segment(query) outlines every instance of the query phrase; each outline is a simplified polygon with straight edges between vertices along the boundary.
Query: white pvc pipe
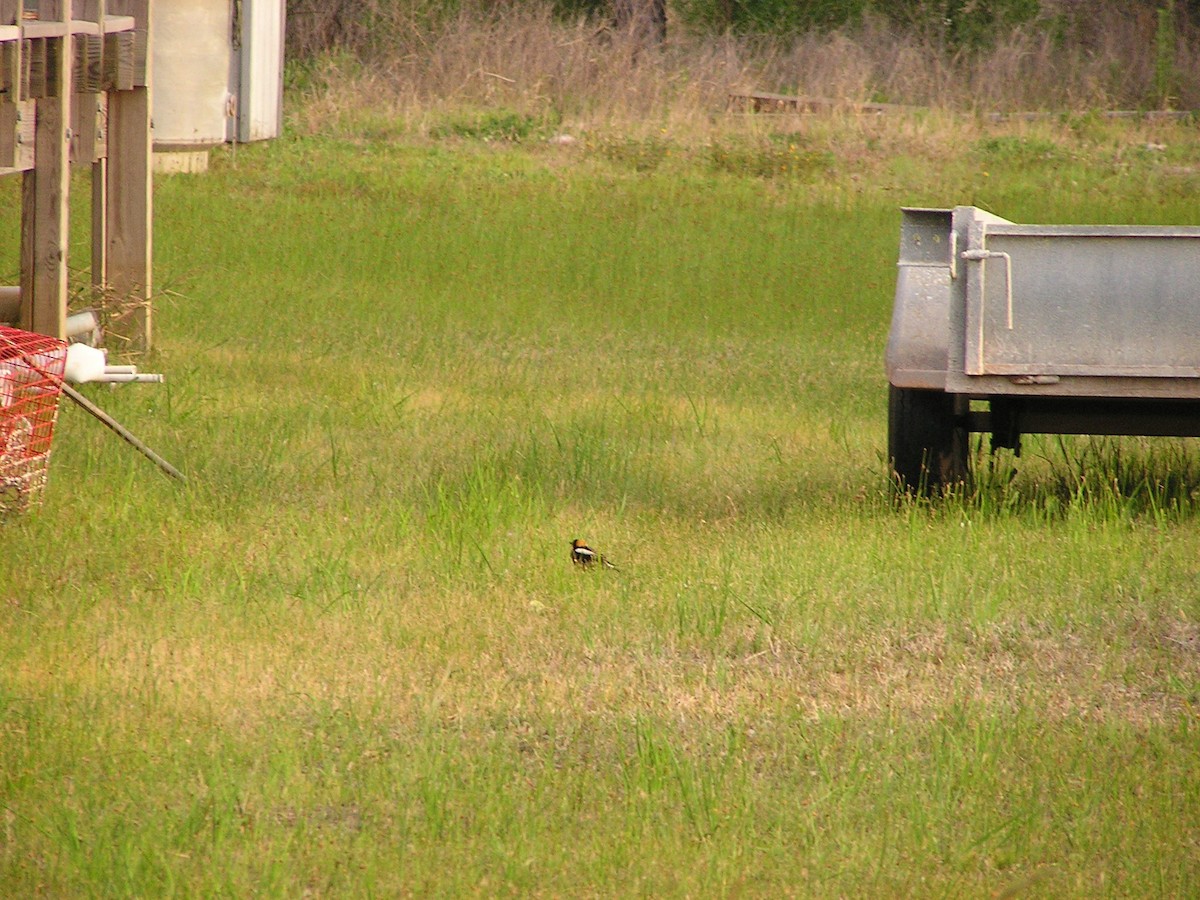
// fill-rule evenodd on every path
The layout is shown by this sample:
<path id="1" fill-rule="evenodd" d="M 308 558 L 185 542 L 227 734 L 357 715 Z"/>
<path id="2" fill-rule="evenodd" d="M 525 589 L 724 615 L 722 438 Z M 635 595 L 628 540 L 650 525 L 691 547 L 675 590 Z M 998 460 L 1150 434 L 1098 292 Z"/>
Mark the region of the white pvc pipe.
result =
<path id="1" fill-rule="evenodd" d="M 105 373 L 89 379 L 89 383 L 164 383 L 165 377 L 161 374 L 137 373 Z"/>
<path id="2" fill-rule="evenodd" d="M 89 309 L 67 316 L 65 324 L 66 337 L 70 339 L 90 332 L 94 337 L 98 336 L 99 321 L 95 313 Z"/>

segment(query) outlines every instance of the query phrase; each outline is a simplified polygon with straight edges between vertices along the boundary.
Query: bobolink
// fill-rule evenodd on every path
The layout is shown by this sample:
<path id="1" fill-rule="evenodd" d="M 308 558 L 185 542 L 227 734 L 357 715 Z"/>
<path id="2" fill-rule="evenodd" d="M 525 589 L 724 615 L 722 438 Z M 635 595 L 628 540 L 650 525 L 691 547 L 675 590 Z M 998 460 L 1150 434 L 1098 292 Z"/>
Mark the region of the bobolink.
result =
<path id="1" fill-rule="evenodd" d="M 587 569 L 598 562 L 603 568 L 616 570 L 618 568 L 596 551 L 588 546 L 582 539 L 572 539 L 571 559 L 573 563 Z"/>

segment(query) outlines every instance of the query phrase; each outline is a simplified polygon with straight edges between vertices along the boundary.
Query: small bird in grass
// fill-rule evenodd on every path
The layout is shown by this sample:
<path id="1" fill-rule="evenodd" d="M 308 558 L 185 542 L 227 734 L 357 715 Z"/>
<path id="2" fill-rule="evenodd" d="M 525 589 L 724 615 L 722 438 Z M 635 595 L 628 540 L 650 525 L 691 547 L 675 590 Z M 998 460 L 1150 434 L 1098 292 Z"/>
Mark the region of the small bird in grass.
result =
<path id="1" fill-rule="evenodd" d="M 573 563 L 583 568 L 589 568 L 598 562 L 602 568 L 617 570 L 619 569 L 596 551 L 588 546 L 583 540 L 573 539 L 571 543 L 571 558 Z"/>

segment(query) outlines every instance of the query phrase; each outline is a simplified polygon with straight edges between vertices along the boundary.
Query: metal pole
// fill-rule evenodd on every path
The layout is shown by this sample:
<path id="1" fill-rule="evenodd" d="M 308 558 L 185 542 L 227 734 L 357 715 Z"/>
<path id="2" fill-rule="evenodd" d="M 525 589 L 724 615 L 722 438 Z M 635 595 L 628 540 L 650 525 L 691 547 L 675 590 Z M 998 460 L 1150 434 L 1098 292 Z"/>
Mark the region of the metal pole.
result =
<path id="1" fill-rule="evenodd" d="M 60 387 L 67 396 L 129 443 L 159 467 L 166 474 L 186 484 L 187 478 L 178 470 L 138 439 L 123 426 L 64 381 Z"/>

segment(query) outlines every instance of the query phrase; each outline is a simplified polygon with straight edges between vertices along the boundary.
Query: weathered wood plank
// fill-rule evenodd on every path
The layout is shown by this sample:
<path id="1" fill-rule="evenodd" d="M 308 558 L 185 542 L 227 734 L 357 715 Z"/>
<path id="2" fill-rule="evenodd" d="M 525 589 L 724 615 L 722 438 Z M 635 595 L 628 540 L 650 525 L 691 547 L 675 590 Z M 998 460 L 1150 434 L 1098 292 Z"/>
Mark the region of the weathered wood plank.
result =
<path id="1" fill-rule="evenodd" d="M 132 89 L 135 85 L 135 33 L 130 31 L 105 34 L 102 55 L 102 66 L 101 89 L 107 91 L 123 91 Z"/>
<path id="2" fill-rule="evenodd" d="M 39 99 L 48 95 L 48 84 L 52 76 L 48 54 L 47 39 L 23 40 L 20 75 L 22 96 L 33 99 Z"/>
<path id="3" fill-rule="evenodd" d="M 109 33 L 125 31 L 132 31 L 136 29 L 136 20 L 133 16 L 104 14 L 102 24 L 104 33 Z"/>
<path id="4" fill-rule="evenodd" d="M 19 151 L 23 135 L 21 128 L 24 113 L 20 104 L 22 80 L 21 47 L 19 23 L 22 15 L 22 0 L 0 0 L 0 168 L 16 168 L 21 155 Z"/>
<path id="5" fill-rule="evenodd" d="M 116 14 L 131 14 L 137 19 L 142 60 L 135 60 L 134 84 L 131 89 L 115 91 L 108 95 L 108 151 L 104 178 L 106 186 L 105 256 L 108 288 L 118 296 L 136 303 L 131 319 L 120 325 L 120 333 L 114 336 L 125 338 L 133 349 L 149 349 L 152 343 L 152 319 L 150 306 L 152 245 L 151 138 L 150 128 L 151 100 L 149 54 L 145 52 L 152 28 L 150 0 L 108 0 L 108 10 Z M 122 38 L 129 32 L 108 36 Z"/>
<path id="6" fill-rule="evenodd" d="M 16 157 L 17 130 L 16 113 L 16 104 L 0 99 L 0 169 L 12 168 Z"/>
<path id="7" fill-rule="evenodd" d="M 69 24 L 65 21 L 43 17 L 42 19 L 32 20 L 26 20 L 22 26 L 23 35 L 28 39 L 45 39 L 65 37 L 69 32 Z"/>
<path id="8" fill-rule="evenodd" d="M 37 101 L 34 141 L 36 165 L 23 176 L 21 268 L 21 328 L 65 339 L 68 289 L 67 257 L 68 239 L 69 146 L 67 137 L 71 91 L 71 67 L 63 64 L 68 36 L 44 38 L 47 53 L 45 96 Z M 69 10 L 54 0 L 42 0 L 38 11 L 53 21 L 69 21 Z"/>
<path id="9" fill-rule="evenodd" d="M 20 84 L 19 74 L 20 70 L 19 58 L 20 46 L 20 40 L 0 42 L 0 94 L 6 100 L 10 102 L 16 99 L 15 90 Z"/>
<path id="10" fill-rule="evenodd" d="M 32 168 L 34 161 L 34 129 L 36 117 L 33 101 L 23 101 L 12 103 L 0 102 L 0 167 L 20 171 Z"/>
<path id="11" fill-rule="evenodd" d="M 134 85 L 139 87 L 148 85 L 149 60 L 150 10 L 150 0 L 106 0 L 106 18 L 132 16 L 135 24 L 133 32 L 123 32 L 134 35 L 133 46 L 133 77 Z"/>
<path id="12" fill-rule="evenodd" d="M 15 168 L 18 158 L 19 131 L 21 112 L 17 102 L 20 98 L 21 73 L 20 32 L 17 25 L 21 16 L 21 0 L 0 0 L 0 48 L 0 168 Z"/>
<path id="13" fill-rule="evenodd" d="M 23 6 L 22 0 L 0 0 L 0 26 L 14 26 L 22 20 Z"/>
<path id="14" fill-rule="evenodd" d="M 76 92 L 71 102 L 70 149 L 70 161 L 77 168 L 90 166 L 96 159 L 97 111 L 97 102 L 98 94 Z"/>
<path id="15" fill-rule="evenodd" d="M 108 198 L 107 158 L 102 154 L 93 164 L 91 184 L 91 284 L 101 293 L 108 289 L 107 244 Z M 107 118 L 106 111 L 103 118 Z"/>
<path id="16" fill-rule="evenodd" d="M 103 48 L 103 23 L 105 8 L 104 0 L 73 0 L 71 27 L 75 45 L 75 65 L 73 84 L 76 95 L 100 92 L 103 72 L 102 66 Z M 94 109 L 94 104 L 86 103 L 87 109 Z"/>
<path id="17" fill-rule="evenodd" d="M 94 124 L 95 128 L 95 135 L 93 161 L 99 160 L 105 157 L 107 153 L 107 133 L 108 103 L 107 94 L 102 92 L 89 98 L 94 102 L 96 113 Z"/>
<path id="18" fill-rule="evenodd" d="M 77 94 L 97 93 L 101 88 L 103 39 L 100 35 L 82 34 L 76 33 L 73 38 L 74 52 L 73 87 Z"/>

